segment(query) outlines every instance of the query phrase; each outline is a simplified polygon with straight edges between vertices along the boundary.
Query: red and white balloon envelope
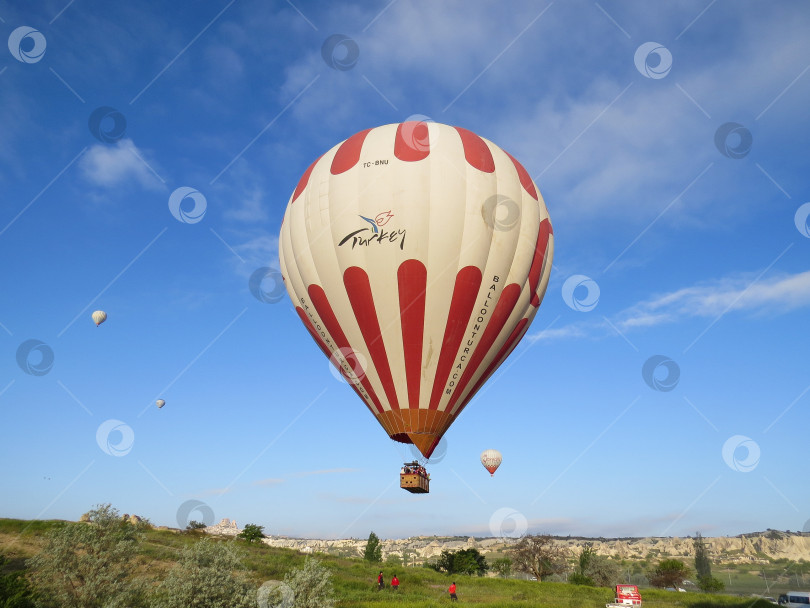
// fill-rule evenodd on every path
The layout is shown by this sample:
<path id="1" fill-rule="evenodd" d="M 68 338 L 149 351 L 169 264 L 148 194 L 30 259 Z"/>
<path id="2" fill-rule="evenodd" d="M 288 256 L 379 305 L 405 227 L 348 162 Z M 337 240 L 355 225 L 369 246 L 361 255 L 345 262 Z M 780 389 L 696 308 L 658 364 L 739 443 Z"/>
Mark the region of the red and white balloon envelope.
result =
<path id="1" fill-rule="evenodd" d="M 471 398 L 517 346 L 534 318 L 547 287 L 553 255 L 553 233 L 545 203 L 527 171 L 517 160 L 493 143 L 465 129 L 432 122 L 413 121 L 363 130 L 330 149 L 307 168 L 288 202 L 280 233 L 280 267 L 289 295 L 305 328 L 393 440 L 415 445 L 426 458 Z"/>

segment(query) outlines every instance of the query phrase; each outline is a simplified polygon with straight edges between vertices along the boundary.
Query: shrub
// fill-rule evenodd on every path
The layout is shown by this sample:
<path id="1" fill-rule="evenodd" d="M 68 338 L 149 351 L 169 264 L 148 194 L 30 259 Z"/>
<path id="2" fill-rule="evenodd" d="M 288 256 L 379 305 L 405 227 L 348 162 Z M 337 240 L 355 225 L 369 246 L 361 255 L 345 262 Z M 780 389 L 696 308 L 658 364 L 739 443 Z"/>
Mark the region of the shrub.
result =
<path id="1" fill-rule="evenodd" d="M 22 571 L 16 571 L 3 574 L 0 574 L 0 607 L 5 608 L 34 608 L 34 593 Z M 4 567 L 7 561 L 5 557 L 0 554 L 0 571 Z"/>
<path id="2" fill-rule="evenodd" d="M 178 561 L 158 587 L 149 608 L 187 608 L 193 606 L 203 606 L 207 608 L 253 608 L 256 604 L 256 589 L 243 571 L 242 557 L 232 542 L 218 542 L 208 538 L 203 538 L 183 550 Z"/>
<path id="3" fill-rule="evenodd" d="M 143 538 L 143 526 L 121 519 L 117 510 L 106 504 L 89 511 L 87 523 L 69 523 L 50 532 L 47 537 L 47 544 L 43 551 L 28 561 L 32 574 L 33 583 L 41 595 L 41 604 L 46 607 L 55 606 L 62 608 L 130 608 L 143 605 L 143 583 L 132 576 L 138 546 Z"/>
<path id="4" fill-rule="evenodd" d="M 303 566 L 292 570 L 285 577 L 284 582 L 294 594 L 294 601 L 291 608 L 334 608 L 334 591 L 331 580 L 331 572 L 321 564 L 317 558 L 307 558 Z"/>

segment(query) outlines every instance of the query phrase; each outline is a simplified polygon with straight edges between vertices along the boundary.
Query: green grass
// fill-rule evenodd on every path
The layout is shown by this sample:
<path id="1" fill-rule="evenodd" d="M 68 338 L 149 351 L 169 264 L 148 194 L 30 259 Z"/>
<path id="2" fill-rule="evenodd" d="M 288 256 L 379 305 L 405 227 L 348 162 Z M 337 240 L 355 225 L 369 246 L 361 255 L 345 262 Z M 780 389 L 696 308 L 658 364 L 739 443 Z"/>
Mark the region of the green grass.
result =
<path id="1" fill-rule="evenodd" d="M 358 558 L 316 554 L 333 573 L 333 580 L 340 608 L 424 608 L 451 605 L 447 591 L 452 579 L 458 584 L 459 604 L 495 608 L 526 608 L 534 605 L 549 608 L 601 608 L 613 599 L 612 589 L 584 587 L 561 583 L 473 577 L 450 577 L 426 568 L 382 565 L 388 583 L 395 572 L 400 580 L 400 588 L 396 593 L 389 587 L 381 591 L 376 591 L 376 577 L 381 564 L 370 564 Z M 0 553 L 13 559 L 6 566 L 12 569 L 23 569 L 25 559 L 35 554 L 44 546 L 46 533 L 56 526 L 66 525 L 59 521 L 28 521 L 0 519 Z M 182 549 L 203 537 L 198 533 L 181 533 L 149 529 L 140 550 L 141 570 L 151 576 L 162 577 L 171 567 Z M 243 562 L 257 586 L 267 580 L 282 580 L 286 572 L 302 565 L 307 556 L 295 551 L 238 541 L 245 556 Z M 641 589 L 645 608 L 774 608 L 770 603 L 729 595 L 708 595 L 696 593 L 680 593 L 651 589 Z M 744 567 L 715 568 L 714 574 L 726 583 L 731 576 L 734 591 L 765 594 L 765 587 L 762 576 L 746 572 L 761 567 L 749 565 Z M 785 572 L 785 564 L 772 564 L 770 573 L 776 582 L 778 572 Z M 772 583 L 770 594 L 776 597 L 778 593 Z M 798 587 L 788 584 L 784 589 Z"/>

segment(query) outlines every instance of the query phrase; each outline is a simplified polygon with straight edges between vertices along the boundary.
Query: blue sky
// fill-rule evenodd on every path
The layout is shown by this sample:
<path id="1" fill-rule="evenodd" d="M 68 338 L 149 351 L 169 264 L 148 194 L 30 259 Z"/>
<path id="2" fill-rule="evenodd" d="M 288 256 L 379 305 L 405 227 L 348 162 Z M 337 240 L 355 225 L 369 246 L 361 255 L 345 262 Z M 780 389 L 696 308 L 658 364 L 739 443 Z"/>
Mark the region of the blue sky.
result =
<path id="1" fill-rule="evenodd" d="M 810 263 L 809 190 L 810 13 L 805 2 L 702 0 L 659 4 L 613 1 L 493 2 L 223 2 L 113 4 L 89 0 L 57 1 L 1 5 L 0 111 L 0 517 L 76 519 L 95 504 L 108 503 L 162 525 L 226 518 L 263 525 L 267 533 L 315 537 L 401 537 L 422 534 L 512 535 L 525 531 L 568 535 L 722 535 L 771 528 L 801 530 L 810 519 L 805 439 L 810 413 Z M 265 303 L 250 288 L 250 276 L 278 266 L 277 239 L 284 208 L 302 173 L 317 156 L 359 130 L 418 116 L 472 130 L 507 150 L 524 164 L 545 197 L 555 232 L 555 265 L 544 301 L 527 337 L 454 424 L 434 461 L 431 494 L 416 497 L 397 488 L 399 465 L 413 453 L 390 440 L 349 387 L 334 378 L 327 362 L 300 324 L 288 298 Z M 487 447 L 502 451 L 504 463 L 492 479 L 477 460 Z M 195 195 L 171 210 L 170 198 L 180 187 Z M 93 310 L 106 309 L 110 319 L 97 329 L 89 317 Z M 265 299 L 276 300 L 273 281 L 264 280 Z"/>

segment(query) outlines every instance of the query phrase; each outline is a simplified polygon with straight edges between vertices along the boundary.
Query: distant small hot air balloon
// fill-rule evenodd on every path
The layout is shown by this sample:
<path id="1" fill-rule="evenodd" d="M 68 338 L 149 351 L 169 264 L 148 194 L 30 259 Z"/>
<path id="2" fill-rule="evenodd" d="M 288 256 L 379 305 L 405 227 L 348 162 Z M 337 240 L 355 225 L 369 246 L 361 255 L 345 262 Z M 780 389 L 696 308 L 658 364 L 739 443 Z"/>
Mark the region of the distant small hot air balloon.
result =
<path id="1" fill-rule="evenodd" d="M 492 449 L 488 449 L 481 453 L 480 459 L 483 466 L 490 472 L 491 476 L 494 476 L 494 472 L 498 469 L 502 461 L 502 456 L 500 452 Z"/>
<path id="2" fill-rule="evenodd" d="M 107 313 L 101 310 L 97 310 L 92 313 L 92 318 L 97 327 L 98 326 L 107 320 Z"/>
<path id="3" fill-rule="evenodd" d="M 162 408 L 165 404 L 165 400 L 161 399 L 156 400 L 156 402 L 157 408 Z"/>

